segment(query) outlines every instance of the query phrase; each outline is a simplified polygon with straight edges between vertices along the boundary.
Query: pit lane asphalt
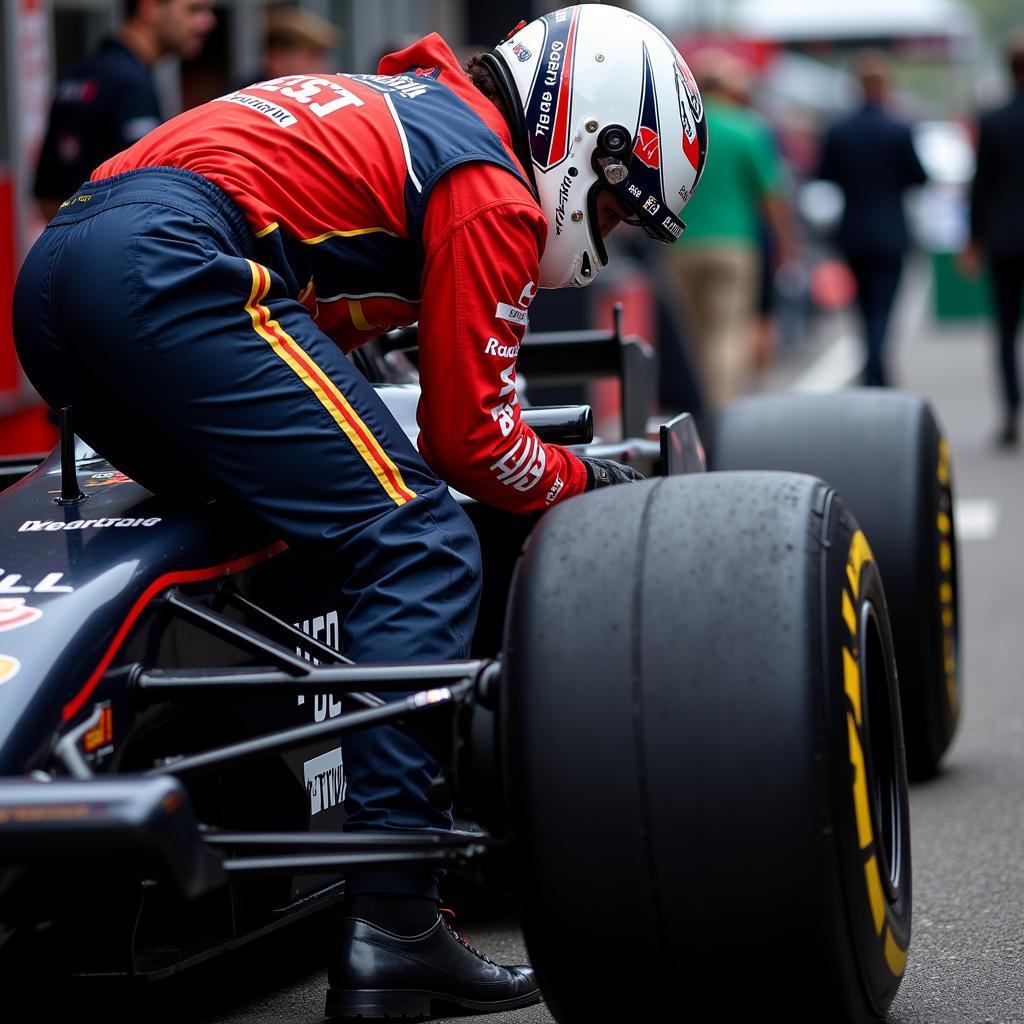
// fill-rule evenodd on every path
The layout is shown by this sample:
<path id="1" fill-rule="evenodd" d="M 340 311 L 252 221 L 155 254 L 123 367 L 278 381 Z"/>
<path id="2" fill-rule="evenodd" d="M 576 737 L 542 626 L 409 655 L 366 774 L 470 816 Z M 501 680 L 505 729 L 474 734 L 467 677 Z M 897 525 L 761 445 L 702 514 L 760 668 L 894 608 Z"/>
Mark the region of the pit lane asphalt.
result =
<path id="1" fill-rule="evenodd" d="M 888 1016 L 890 1024 L 1022 1024 L 1024 1020 L 1024 779 L 1024 620 L 1024 551 L 1017 533 L 1024 494 L 1024 451 L 998 453 L 991 444 L 996 417 L 993 347 L 986 322 L 939 324 L 930 316 L 927 268 L 922 263 L 906 276 L 892 343 L 897 382 L 930 398 L 952 447 L 955 489 L 961 515 L 959 553 L 964 720 L 939 778 L 911 790 L 914 882 L 913 936 L 905 979 Z M 235 1024 L 242 1022 L 313 1022 L 322 1020 L 330 922 L 302 927 L 187 976 L 129 997 L 131 1016 L 105 1016 L 109 1019 Z M 501 904 L 493 913 L 465 911 L 456 924 L 471 942 L 500 962 L 523 962 L 526 952 L 512 910 Z M 772 383 L 789 385 L 831 340 L 825 336 L 779 368 Z M 543 1006 L 487 1017 L 492 1024 L 549 1024 L 553 1019 Z M 802 1004 L 797 986 L 788 1005 L 765 1009 L 765 1016 L 816 1020 L 813 1007 Z M 850 330 L 842 318 L 824 327 L 830 337 Z M 733 1020 L 727 992 L 722 994 L 721 1021 Z"/>

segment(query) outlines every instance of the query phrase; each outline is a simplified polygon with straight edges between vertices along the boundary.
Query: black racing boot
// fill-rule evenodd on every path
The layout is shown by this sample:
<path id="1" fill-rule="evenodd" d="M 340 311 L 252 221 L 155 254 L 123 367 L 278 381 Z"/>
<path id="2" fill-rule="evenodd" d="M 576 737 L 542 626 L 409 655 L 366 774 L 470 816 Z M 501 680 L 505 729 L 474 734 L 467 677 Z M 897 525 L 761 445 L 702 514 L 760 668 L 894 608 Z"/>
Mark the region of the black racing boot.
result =
<path id="1" fill-rule="evenodd" d="M 403 937 L 357 917 L 342 920 L 341 940 L 329 967 L 325 1013 L 328 1018 L 425 1018 L 457 1012 L 485 1013 L 510 1010 L 540 1002 L 541 996 L 530 966 L 503 967 L 494 963 L 458 935 L 443 915 L 439 915 L 432 926 L 420 934 Z"/>

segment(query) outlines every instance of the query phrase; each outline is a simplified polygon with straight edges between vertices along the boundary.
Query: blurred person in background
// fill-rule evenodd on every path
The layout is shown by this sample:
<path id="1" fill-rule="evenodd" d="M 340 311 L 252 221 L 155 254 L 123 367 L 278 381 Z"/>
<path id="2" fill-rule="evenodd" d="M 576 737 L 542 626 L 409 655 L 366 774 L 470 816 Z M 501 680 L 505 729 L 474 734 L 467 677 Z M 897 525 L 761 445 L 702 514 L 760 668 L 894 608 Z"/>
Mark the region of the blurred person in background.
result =
<path id="1" fill-rule="evenodd" d="M 333 70 L 333 52 L 340 39 L 340 31 L 330 22 L 311 11 L 286 5 L 273 5 L 265 11 L 264 56 L 263 66 L 238 79 L 233 88 L 238 89 L 252 83 L 295 74 L 313 74 Z"/>
<path id="2" fill-rule="evenodd" d="M 704 100 L 711 154 L 699 190 L 687 207 L 686 230 L 669 255 L 682 295 L 696 359 L 710 406 L 717 407 L 754 387 L 758 362 L 755 347 L 761 296 L 764 250 L 762 232 L 765 228 L 780 262 L 794 256 L 791 222 L 784 194 L 784 168 L 770 128 L 761 116 L 745 106 L 751 90 L 749 68 L 738 58 L 721 50 L 707 50 L 694 61 Z"/>
<path id="3" fill-rule="evenodd" d="M 198 55 L 216 22 L 211 0 L 125 0 L 125 17 L 116 37 L 105 39 L 96 51 L 77 64 L 58 80 L 32 189 L 45 220 L 51 219 L 64 199 L 73 194 L 99 164 L 136 141 L 163 121 L 151 67 L 163 58 L 172 55 L 188 60 Z"/>
<path id="4" fill-rule="evenodd" d="M 1021 394 L 1016 347 L 1024 288 L 1024 29 L 1011 34 L 1007 48 L 1007 60 L 1014 91 L 1008 103 L 998 109 L 987 112 L 979 120 L 976 168 L 970 191 L 970 241 L 960 257 L 961 268 L 970 275 L 977 275 L 984 261 L 989 268 L 998 344 L 998 364 L 1003 402 L 1003 421 L 995 441 L 1002 447 L 1018 445 Z"/>
<path id="5" fill-rule="evenodd" d="M 886 110 L 890 84 L 890 71 L 888 57 L 882 51 L 862 50 L 854 57 L 854 66 L 864 99 L 860 109 L 830 127 L 826 135 L 815 177 L 835 183 L 843 192 L 844 208 L 836 241 L 857 283 L 856 300 L 863 324 L 865 359 L 862 382 L 870 386 L 885 386 L 889 379 L 883 352 L 909 240 L 903 202 L 906 189 L 926 183 L 926 174 L 914 149 L 910 128 Z"/>
<path id="6" fill-rule="evenodd" d="M 242 505 L 299 554 L 335 576 L 344 655 L 362 664 L 463 659 L 470 653 L 483 581 L 479 537 L 448 487 L 510 513 L 535 514 L 586 491 L 643 479 L 633 467 L 542 442 L 521 416 L 515 369 L 536 289 L 588 286 L 609 263 L 604 238 L 623 222 L 668 245 L 684 230 L 677 214 L 700 179 L 708 144 L 699 90 L 683 59 L 660 31 L 642 19 L 610 5 L 583 4 L 519 25 L 502 43 L 462 64 L 436 32 L 381 61 L 376 74 L 302 75 L 257 83 L 180 114 L 101 166 L 48 225 L 25 259 L 14 293 L 14 339 L 25 374 L 53 408 L 74 403 L 77 433 L 129 475 L 157 493 L 179 488 L 184 473 L 205 490 Z M 510 1010 L 540 1001 L 531 968 L 498 965 L 466 943 L 440 911 L 437 875 L 430 867 L 380 863 L 345 872 L 347 908 L 328 969 L 328 1017 L 426 1017 L 436 1013 Z M 440 768 L 422 746 L 400 729 L 384 726 L 345 735 L 346 832 L 430 835 L 453 829 L 452 807 L 432 786 Z M 419 439 L 411 441 L 347 353 L 396 326 L 418 322 Z"/>

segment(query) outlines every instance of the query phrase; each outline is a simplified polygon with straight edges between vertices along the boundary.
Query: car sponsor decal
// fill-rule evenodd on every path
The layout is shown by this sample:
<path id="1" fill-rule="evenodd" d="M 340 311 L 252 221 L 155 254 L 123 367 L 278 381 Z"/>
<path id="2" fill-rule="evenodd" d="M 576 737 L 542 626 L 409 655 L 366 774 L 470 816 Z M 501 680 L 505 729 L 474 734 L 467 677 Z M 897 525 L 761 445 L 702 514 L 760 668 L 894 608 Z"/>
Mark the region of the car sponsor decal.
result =
<path id="1" fill-rule="evenodd" d="M 82 739 L 82 748 L 84 753 L 98 759 L 113 751 L 113 727 L 112 710 L 109 701 L 100 705 L 100 719 L 96 726 L 86 731 Z"/>
<path id="2" fill-rule="evenodd" d="M 0 684 L 6 683 L 16 675 L 20 669 L 21 665 L 20 661 L 16 658 L 12 656 L 0 654 Z"/>
<path id="3" fill-rule="evenodd" d="M 306 789 L 310 800 L 310 815 L 315 815 L 332 807 L 342 804 L 347 787 L 347 781 L 344 774 L 341 746 L 306 761 L 303 766 Z"/>
<path id="4" fill-rule="evenodd" d="M 64 574 L 57 572 L 48 573 L 37 584 L 21 584 L 22 574 L 18 573 L 5 574 L 4 570 L 0 569 L 0 594 L 53 593 L 71 593 L 74 589 L 71 585 L 61 584 Z"/>
<path id="5" fill-rule="evenodd" d="M 62 709 L 62 720 L 66 722 L 76 715 L 93 692 L 113 660 L 138 617 L 153 598 L 159 593 L 177 584 L 209 580 L 237 573 L 271 558 L 287 549 L 287 544 L 281 540 L 258 551 L 228 562 L 192 570 L 185 570 L 167 573 L 154 580 L 140 595 L 115 633 L 111 642 L 81 689 Z"/>
<path id="6" fill-rule="evenodd" d="M 337 610 L 332 609 L 323 614 L 293 624 L 295 628 L 299 629 L 314 639 L 339 652 L 341 648 L 341 616 Z M 318 722 L 337 717 L 342 713 L 342 702 L 333 693 L 314 694 L 314 721 Z M 300 647 L 295 647 L 296 653 L 315 664 L 320 664 L 319 660 Z M 306 701 L 305 695 L 299 694 L 297 698 L 297 705 L 302 706 Z"/>
<path id="7" fill-rule="evenodd" d="M 112 470 L 105 470 L 88 475 L 82 482 L 82 488 L 96 488 L 135 483 L 132 479 L 120 471 Z M 61 494 L 61 488 L 49 489 L 49 494 Z M 50 475 L 58 475 L 62 470 L 53 470 Z"/>
<path id="8" fill-rule="evenodd" d="M 575 41 L 580 11 L 574 8 L 571 13 L 564 9 L 547 14 L 542 19 L 545 33 L 541 48 L 538 72 L 526 105 L 526 119 L 534 161 L 543 171 L 558 164 L 569 154 L 572 91 L 571 86 Z"/>
<path id="9" fill-rule="evenodd" d="M 85 820 L 94 814 L 98 818 L 104 814 L 103 808 L 85 803 L 66 803 L 57 805 L 37 804 L 24 804 L 11 808 L 0 808 L 0 826 L 17 825 L 26 822 L 37 824 L 43 822 L 64 822 Z"/>
<path id="10" fill-rule="evenodd" d="M 83 486 L 113 486 L 133 482 L 130 477 L 119 471 L 113 470 L 109 470 L 91 474 L 87 480 L 85 480 Z"/>
<path id="11" fill-rule="evenodd" d="M 11 598 L 0 598 L 0 632 L 13 630 L 37 621 L 43 616 L 43 610 L 29 606 L 25 602 L 25 598 Z"/>
<path id="12" fill-rule="evenodd" d="M 64 521 L 60 520 L 30 520 L 23 522 L 17 532 L 37 532 L 42 531 L 51 532 L 79 530 L 83 529 L 116 527 L 121 528 L 146 527 L 153 527 L 163 520 L 159 517 L 135 518 L 108 517 L 93 519 Z"/>

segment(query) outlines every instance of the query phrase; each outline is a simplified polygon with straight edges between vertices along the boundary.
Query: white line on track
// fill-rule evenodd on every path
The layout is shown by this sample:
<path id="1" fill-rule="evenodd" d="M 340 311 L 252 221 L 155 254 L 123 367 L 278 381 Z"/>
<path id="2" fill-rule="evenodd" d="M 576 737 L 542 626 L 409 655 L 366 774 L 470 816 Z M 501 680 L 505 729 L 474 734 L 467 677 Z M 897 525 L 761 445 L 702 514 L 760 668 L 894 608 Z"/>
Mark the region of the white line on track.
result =
<path id="1" fill-rule="evenodd" d="M 854 335 L 844 334 L 833 341 L 796 379 L 792 385 L 792 390 L 803 392 L 830 392 L 839 390 L 851 384 L 860 372 L 863 361 L 862 345 Z"/>
<path id="2" fill-rule="evenodd" d="M 954 511 L 956 537 L 961 541 L 986 540 L 993 538 L 998 531 L 1000 512 L 998 503 L 991 499 L 961 499 L 956 501 Z"/>

